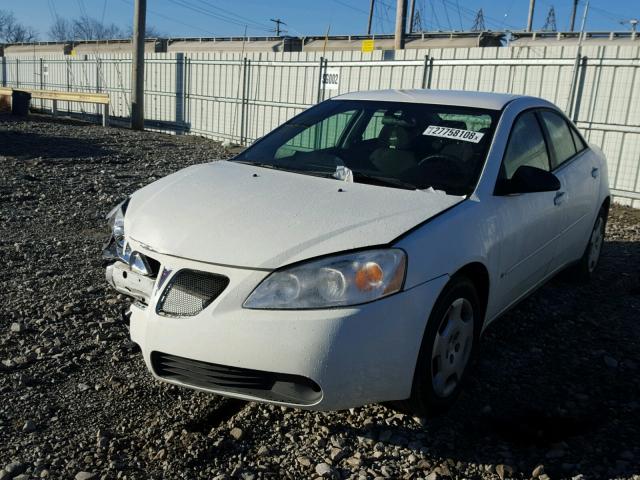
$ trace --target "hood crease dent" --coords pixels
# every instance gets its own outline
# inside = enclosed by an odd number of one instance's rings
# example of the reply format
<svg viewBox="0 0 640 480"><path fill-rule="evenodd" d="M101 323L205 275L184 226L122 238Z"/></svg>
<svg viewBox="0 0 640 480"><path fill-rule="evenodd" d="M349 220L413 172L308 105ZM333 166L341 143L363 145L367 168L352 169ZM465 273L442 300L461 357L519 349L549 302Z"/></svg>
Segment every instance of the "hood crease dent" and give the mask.
<svg viewBox="0 0 640 480"><path fill-rule="evenodd" d="M387 244L411 228L462 201L464 197L443 194L439 192L405 190L343 181L251 166L227 161L192 166L165 177L139 190L132 195L125 218L125 231L128 236L159 253L208 263L255 269L273 269L306 259L347 250Z"/></svg>

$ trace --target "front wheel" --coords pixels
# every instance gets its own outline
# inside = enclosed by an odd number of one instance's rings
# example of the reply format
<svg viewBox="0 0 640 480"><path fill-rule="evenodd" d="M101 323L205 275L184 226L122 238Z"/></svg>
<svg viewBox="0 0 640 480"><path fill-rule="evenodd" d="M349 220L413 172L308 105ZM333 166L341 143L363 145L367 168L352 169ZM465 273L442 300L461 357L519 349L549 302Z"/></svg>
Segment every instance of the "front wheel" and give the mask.
<svg viewBox="0 0 640 480"><path fill-rule="evenodd" d="M454 277L445 288L436 302L427 323L415 370L411 398L402 404L414 413L427 416L432 416L447 410L454 402L461 390L479 337L478 333L482 315L476 288L470 280L464 277Z"/></svg>

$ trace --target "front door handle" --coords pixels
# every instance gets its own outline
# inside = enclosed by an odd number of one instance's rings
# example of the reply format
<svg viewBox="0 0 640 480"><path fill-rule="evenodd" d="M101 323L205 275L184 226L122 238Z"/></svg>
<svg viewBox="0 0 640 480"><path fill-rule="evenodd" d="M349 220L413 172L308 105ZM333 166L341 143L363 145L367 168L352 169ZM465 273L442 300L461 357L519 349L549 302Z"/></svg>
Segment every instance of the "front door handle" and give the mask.
<svg viewBox="0 0 640 480"><path fill-rule="evenodd" d="M597 178L599 175L599 168L595 167L593 167L591 171L591 175L593 178Z"/></svg>
<svg viewBox="0 0 640 480"><path fill-rule="evenodd" d="M558 191L555 196L554 199L554 203L556 206L561 204L564 200L565 196L565 192Z"/></svg>

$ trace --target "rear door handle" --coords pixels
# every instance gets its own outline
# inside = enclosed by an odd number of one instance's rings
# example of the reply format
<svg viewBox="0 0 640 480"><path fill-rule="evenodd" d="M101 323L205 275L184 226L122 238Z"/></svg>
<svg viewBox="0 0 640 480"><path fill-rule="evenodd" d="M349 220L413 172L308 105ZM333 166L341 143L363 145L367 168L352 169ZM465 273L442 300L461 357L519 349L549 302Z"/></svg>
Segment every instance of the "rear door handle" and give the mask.
<svg viewBox="0 0 640 480"><path fill-rule="evenodd" d="M554 198L554 203L556 206L561 204L564 200L565 196L565 192L564 192L558 191L560 192L557 192Z"/></svg>
<svg viewBox="0 0 640 480"><path fill-rule="evenodd" d="M593 178L597 178L599 175L599 168L595 167L593 167L591 171L591 175Z"/></svg>

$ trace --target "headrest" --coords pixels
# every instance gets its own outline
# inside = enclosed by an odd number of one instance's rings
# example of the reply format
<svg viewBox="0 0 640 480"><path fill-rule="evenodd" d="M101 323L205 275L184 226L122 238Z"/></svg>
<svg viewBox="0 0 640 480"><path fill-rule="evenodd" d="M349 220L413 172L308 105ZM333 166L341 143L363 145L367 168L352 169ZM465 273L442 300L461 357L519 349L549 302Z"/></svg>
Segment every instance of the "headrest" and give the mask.
<svg viewBox="0 0 640 480"><path fill-rule="evenodd" d="M440 122L439 126L465 130L467 129L467 126L465 122L456 120L445 120L441 122Z"/></svg>
<svg viewBox="0 0 640 480"><path fill-rule="evenodd" d="M390 149L407 149L410 145L410 136L407 130L400 126L384 125L379 136L379 140L387 145Z"/></svg>
<svg viewBox="0 0 640 480"><path fill-rule="evenodd" d="M389 126L395 126L407 128L415 127L416 123L415 119L411 118L405 118L399 117L392 115L385 115L382 119L382 125Z"/></svg>

